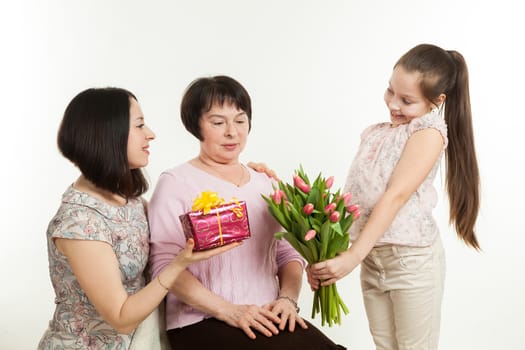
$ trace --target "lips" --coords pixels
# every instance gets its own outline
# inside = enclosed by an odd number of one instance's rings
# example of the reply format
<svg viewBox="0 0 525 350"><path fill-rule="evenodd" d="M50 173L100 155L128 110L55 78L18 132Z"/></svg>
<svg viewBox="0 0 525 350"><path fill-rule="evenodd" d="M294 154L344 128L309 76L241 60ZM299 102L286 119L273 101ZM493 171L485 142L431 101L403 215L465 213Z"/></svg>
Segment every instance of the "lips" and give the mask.
<svg viewBox="0 0 525 350"><path fill-rule="evenodd" d="M227 149L232 150L230 149L234 149L236 148L238 144L234 143L236 144L223 144L222 146Z"/></svg>
<svg viewBox="0 0 525 350"><path fill-rule="evenodd" d="M396 113L392 111L391 114L392 117L397 117L398 118L404 116L401 114L396 114Z"/></svg>

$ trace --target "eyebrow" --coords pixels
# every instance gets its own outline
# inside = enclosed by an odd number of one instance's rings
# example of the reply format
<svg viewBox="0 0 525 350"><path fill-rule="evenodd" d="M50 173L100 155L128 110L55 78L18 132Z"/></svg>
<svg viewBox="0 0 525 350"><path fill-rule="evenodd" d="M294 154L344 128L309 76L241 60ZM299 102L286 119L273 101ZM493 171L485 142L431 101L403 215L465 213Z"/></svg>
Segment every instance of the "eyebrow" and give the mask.
<svg viewBox="0 0 525 350"><path fill-rule="evenodd" d="M218 117L223 118L227 118L227 116L219 114L210 114L206 116L207 118ZM247 113L243 111L239 113L234 116L234 118L237 117L244 115L247 115Z"/></svg>

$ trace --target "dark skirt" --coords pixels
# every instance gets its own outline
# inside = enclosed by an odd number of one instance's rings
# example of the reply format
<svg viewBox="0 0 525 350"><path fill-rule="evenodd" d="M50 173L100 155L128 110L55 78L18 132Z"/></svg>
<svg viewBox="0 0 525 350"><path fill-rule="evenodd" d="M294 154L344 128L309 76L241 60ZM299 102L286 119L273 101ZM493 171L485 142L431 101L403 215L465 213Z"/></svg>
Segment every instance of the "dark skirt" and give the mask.
<svg viewBox="0 0 525 350"><path fill-rule="evenodd" d="M172 348L177 350L224 349L234 350L236 349L271 350L281 349L292 350L342 350L346 349L345 347L334 343L313 325L305 320L309 329L304 329L297 324L293 333L286 330L280 331L278 335L274 335L269 337L255 331L256 339L250 339L240 328L232 327L225 323L214 318L209 318L192 325L180 328L167 330L168 338Z"/></svg>

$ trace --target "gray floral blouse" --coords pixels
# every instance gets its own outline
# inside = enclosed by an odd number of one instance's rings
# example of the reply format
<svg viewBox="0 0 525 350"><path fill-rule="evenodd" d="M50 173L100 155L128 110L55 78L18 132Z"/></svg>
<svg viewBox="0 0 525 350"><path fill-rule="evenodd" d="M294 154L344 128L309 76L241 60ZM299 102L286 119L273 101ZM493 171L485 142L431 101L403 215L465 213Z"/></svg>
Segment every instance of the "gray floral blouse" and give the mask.
<svg viewBox="0 0 525 350"><path fill-rule="evenodd" d="M81 288L72 271L65 256L56 249L54 238L104 241L111 245L119 262L122 282L128 294L132 294L144 287L145 282L143 274L149 253L149 229L142 199L130 199L125 206L119 207L108 205L93 197L70 186L63 195L60 208L49 224L47 232L49 267L51 281L55 292L55 301L56 307L53 318L39 344L38 349L128 349L133 335L120 334L102 319Z"/></svg>

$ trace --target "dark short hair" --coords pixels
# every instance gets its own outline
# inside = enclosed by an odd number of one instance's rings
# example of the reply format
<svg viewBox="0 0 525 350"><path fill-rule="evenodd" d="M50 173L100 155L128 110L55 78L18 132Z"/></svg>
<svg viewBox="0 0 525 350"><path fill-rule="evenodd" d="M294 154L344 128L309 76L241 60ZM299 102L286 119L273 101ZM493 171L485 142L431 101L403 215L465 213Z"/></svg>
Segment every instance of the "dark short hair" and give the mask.
<svg viewBox="0 0 525 350"><path fill-rule="evenodd" d="M194 80L187 88L183 96L181 104L181 119L186 129L197 138L202 141L203 140L200 128L200 120L203 114L211 109L214 104L223 105L225 102L233 105L247 114L249 122L249 127L251 130L251 100L247 91L239 82L232 78L227 76L215 76L211 77L204 77Z"/></svg>
<svg viewBox="0 0 525 350"><path fill-rule="evenodd" d="M91 88L81 92L74 97L66 108L58 133L57 141L59 149L63 156L75 164L86 178L98 187L127 198L139 196L148 190L148 185L141 169L130 169L127 154L127 148L130 124L130 98L136 99L135 95L125 89L109 87L107 88Z"/></svg>

